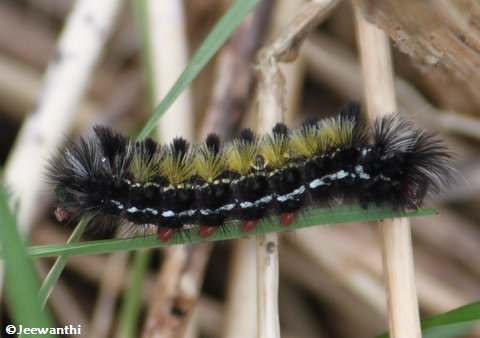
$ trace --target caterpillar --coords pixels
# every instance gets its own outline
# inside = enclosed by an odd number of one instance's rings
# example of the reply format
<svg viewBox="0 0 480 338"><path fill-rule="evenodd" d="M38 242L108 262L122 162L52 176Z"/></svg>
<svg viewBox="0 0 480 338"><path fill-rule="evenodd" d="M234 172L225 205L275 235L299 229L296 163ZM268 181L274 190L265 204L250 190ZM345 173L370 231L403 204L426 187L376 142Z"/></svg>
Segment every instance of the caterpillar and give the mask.
<svg viewBox="0 0 480 338"><path fill-rule="evenodd" d="M365 209L372 205L400 210L420 208L426 195L435 194L448 185L452 177L451 156L442 141L432 133L415 128L411 122L398 115L379 117L370 126L362 119L359 104L351 103L345 106L333 117L316 121L308 120L299 128L290 130L283 123L276 124L269 135L257 136L249 129L243 129L233 141L223 144L216 134L209 134L203 144L192 146L183 138L177 138L167 145L161 145L150 139L139 142L133 141L105 127L94 126L94 136L82 139L77 143L69 142L61 152L51 160L48 173L50 182L55 186L58 219L71 214L96 218L106 217L141 227L155 227L160 240L168 241L175 232L196 225L202 237L209 236L220 227L233 220L238 220L243 231L250 232L263 217L279 216L281 224L289 225L298 213L306 208L331 207L339 203L358 204Z"/></svg>

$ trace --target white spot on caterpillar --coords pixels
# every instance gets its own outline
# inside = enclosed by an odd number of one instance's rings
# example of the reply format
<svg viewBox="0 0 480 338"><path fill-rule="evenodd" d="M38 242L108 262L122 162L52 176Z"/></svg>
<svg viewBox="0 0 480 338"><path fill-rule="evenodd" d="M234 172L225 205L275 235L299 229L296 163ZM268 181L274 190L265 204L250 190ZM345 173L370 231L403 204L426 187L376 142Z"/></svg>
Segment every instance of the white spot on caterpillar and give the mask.
<svg viewBox="0 0 480 338"><path fill-rule="evenodd" d="M235 205L236 204L233 203L225 205L218 209L216 210L226 210L228 211L233 209Z"/></svg>
<svg viewBox="0 0 480 338"><path fill-rule="evenodd" d="M162 217L167 218L176 216L175 215L175 213L173 211L169 210L162 212Z"/></svg>
<svg viewBox="0 0 480 338"><path fill-rule="evenodd" d="M310 182L309 185L310 189L315 189L323 185L330 185L330 183L326 183L324 179L329 179L333 181L338 180L345 179L343 178L350 176L349 172L348 172L344 170L341 170L333 174L323 176L322 178L316 179Z"/></svg>
<svg viewBox="0 0 480 338"><path fill-rule="evenodd" d="M322 180L324 179L316 179L312 181L309 183L309 187L312 189L315 189L319 187L319 186L326 185L330 185L326 183Z"/></svg>
<svg viewBox="0 0 480 338"><path fill-rule="evenodd" d="M276 197L277 201L282 202L284 202L288 200L294 199L296 195L299 195L304 193L305 191L305 186L303 185L301 186L290 193Z"/></svg>
<svg viewBox="0 0 480 338"><path fill-rule="evenodd" d="M346 171L342 170L341 170L335 174L334 174L330 176L334 176L330 178L334 179L342 179L348 176L349 175Z"/></svg>
<svg viewBox="0 0 480 338"><path fill-rule="evenodd" d="M123 210L124 208L123 204L120 202L116 200L110 200L111 203L115 205L116 205L119 210Z"/></svg>
<svg viewBox="0 0 480 338"><path fill-rule="evenodd" d="M252 202L248 201L242 202L240 203L240 207L243 209L247 208L251 208L251 207L260 205L261 204L269 203L272 199L272 195L268 195Z"/></svg>
<svg viewBox="0 0 480 338"><path fill-rule="evenodd" d="M368 174L364 172L363 167L362 165L358 165L355 167L355 171L361 179L363 179L367 180L371 178L372 177Z"/></svg>
<svg viewBox="0 0 480 338"><path fill-rule="evenodd" d="M139 212L144 213L150 213L154 215L156 215L158 214L158 210L151 208L139 209L136 207L131 207L126 211L129 213L135 213ZM123 205L119 204L119 202L117 201L112 200L112 203L116 204L119 209L123 209Z"/></svg>
<svg viewBox="0 0 480 338"><path fill-rule="evenodd" d="M232 210L235 206L235 203L231 203L229 204L223 205L223 206L214 210L210 209L200 209L200 213L203 215L208 215L218 213L221 211L228 211Z"/></svg>
<svg viewBox="0 0 480 338"><path fill-rule="evenodd" d="M149 186L158 187L156 188L160 187L160 185L156 183L152 182L148 182L144 184L144 187L151 187Z"/></svg>
<svg viewBox="0 0 480 338"><path fill-rule="evenodd" d="M147 208L142 212L149 212L154 215L157 215L158 213L159 212L155 209L151 208Z"/></svg>
<svg viewBox="0 0 480 338"><path fill-rule="evenodd" d="M363 156L366 156L371 150L370 148L363 148L361 152L362 157Z"/></svg>
<svg viewBox="0 0 480 338"><path fill-rule="evenodd" d="M195 214L197 210L193 209L188 209L190 210L183 211L179 213L179 216L191 216Z"/></svg>
<svg viewBox="0 0 480 338"><path fill-rule="evenodd" d="M247 202L242 202L240 203L240 207L243 208L243 209L252 207L255 204L249 201L245 201Z"/></svg>

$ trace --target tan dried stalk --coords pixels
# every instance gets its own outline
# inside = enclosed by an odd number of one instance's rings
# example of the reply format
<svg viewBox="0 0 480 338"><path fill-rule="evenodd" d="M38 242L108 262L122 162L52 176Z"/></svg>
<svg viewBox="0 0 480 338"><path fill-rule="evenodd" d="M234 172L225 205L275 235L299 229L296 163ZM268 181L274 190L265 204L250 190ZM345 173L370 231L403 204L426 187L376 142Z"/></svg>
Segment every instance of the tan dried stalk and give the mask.
<svg viewBox="0 0 480 338"><path fill-rule="evenodd" d="M379 229L382 236L383 246L383 255L384 277L386 282L389 318L390 338L421 338L421 333L418 304L415 282L410 224L407 218L379 221ZM365 87L365 94L368 114L372 120L381 114L393 113L397 111L393 79L394 78L388 39L384 32L366 21L359 7L355 6L355 16L357 24L357 30Z"/></svg>
<svg viewBox="0 0 480 338"><path fill-rule="evenodd" d="M201 281L191 277L188 270L193 265L190 257L192 250L196 251L196 247L190 250L182 246L177 246L165 250L165 260L161 269L158 274L154 289L154 296L150 304L149 309L142 336L146 338L161 337L182 337L185 333L187 326ZM148 0L146 5L149 44L148 57L151 63L153 74L153 79L152 83L155 103L159 102L171 87L187 64L188 56L188 42L186 34L186 24L183 5L181 1L165 1ZM193 117L190 90L186 89L170 108L168 113L159 122L157 131L160 139L163 143L169 143L174 137L181 136L191 141L193 137ZM184 279L188 280L187 284L181 284Z"/></svg>
<svg viewBox="0 0 480 338"><path fill-rule="evenodd" d="M285 79L279 66L280 62L293 62L298 55L298 50L305 37L312 28L327 16L339 1L331 0L318 0L309 2L302 7L278 38L270 45L264 48L259 52L257 66L259 77L259 83L257 92L259 116L258 131L262 133L268 133L275 123L284 121L287 112ZM257 237L257 338L275 338L280 337L280 328L278 314L278 234L268 234Z"/></svg>

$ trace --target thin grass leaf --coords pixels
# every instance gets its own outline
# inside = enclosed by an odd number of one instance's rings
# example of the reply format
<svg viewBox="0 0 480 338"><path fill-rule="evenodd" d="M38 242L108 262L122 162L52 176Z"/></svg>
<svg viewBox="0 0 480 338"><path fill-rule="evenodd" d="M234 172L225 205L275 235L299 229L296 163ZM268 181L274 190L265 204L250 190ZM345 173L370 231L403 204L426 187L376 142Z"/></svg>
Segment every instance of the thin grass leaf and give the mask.
<svg viewBox="0 0 480 338"><path fill-rule="evenodd" d="M54 287L56 282L60 276L68 261L69 255L60 255L56 260L49 272L45 278L41 287L39 291L39 298L42 303L42 307L45 307L47 301ZM67 242L67 244L71 243L75 243L79 241L81 237L84 232L86 227L89 222L89 219L85 218L81 220L72 233L70 237Z"/></svg>
<svg viewBox="0 0 480 338"><path fill-rule="evenodd" d="M445 326L441 326L423 330L422 334L422 338L459 338L464 337L472 328L475 322L466 322L468 323L453 324Z"/></svg>
<svg viewBox="0 0 480 338"><path fill-rule="evenodd" d="M458 323L474 321L480 319L480 300L460 307L456 309L437 315L422 320L422 328L426 329L443 325L458 324Z"/></svg>
<svg viewBox="0 0 480 338"><path fill-rule="evenodd" d="M38 297L38 278L33 267L32 263L26 254L23 242L17 230L16 221L8 206L8 195L3 185L0 185L0 242L6 269L6 293L10 310L10 314L15 323L24 325L26 327L35 328L47 328L52 327L50 316L46 311L42 311L41 303ZM44 337L54 337L45 333Z"/></svg>
<svg viewBox="0 0 480 338"><path fill-rule="evenodd" d="M205 66L243 20L250 11L258 4L259 0L236 0L218 22L192 57L190 62L165 97L155 109L152 115L138 136L139 141L145 139L152 131L155 127L157 122L173 103L176 99Z"/></svg>
<svg viewBox="0 0 480 338"><path fill-rule="evenodd" d="M133 269L131 272L131 277L129 285L127 289L120 313L118 334L117 335L118 338L127 338L136 336L138 318L141 306L141 291L143 287L143 283L150 259L152 251L150 250L142 250L136 253L135 258L132 264Z"/></svg>
<svg viewBox="0 0 480 338"><path fill-rule="evenodd" d="M308 212L308 215L302 215L293 223L287 227L281 225L273 218L268 218L259 223L255 231L247 234L241 230L239 226L235 223L225 226L222 231L218 231L208 238L202 238L198 233L197 229L192 229L179 232L167 243L160 242L156 236L146 236L123 239L112 239L77 243L34 246L30 247L27 251L29 255L36 257L49 257L67 254L72 255L84 255L110 253L110 252L165 247L181 244L193 244L203 242L226 240L234 239L274 232L291 231L302 228L324 224L333 224L375 220L391 218L403 217L426 216L435 214L435 211L431 209L422 209L414 211L406 212L393 211L388 209L373 209L365 210L359 207L341 207L334 209L314 209Z"/></svg>
<svg viewBox="0 0 480 338"><path fill-rule="evenodd" d="M437 315L424 319L421 322L423 332L428 335L429 338L433 338L442 333L441 329L448 330L453 334L457 334L462 329L466 329L468 325L473 325L474 322L480 320L480 300L460 307L456 309ZM389 338L388 332L384 334L376 337L377 338ZM460 324L466 324L462 328ZM432 330L434 329L440 329L438 330ZM451 336L455 338L455 335Z"/></svg>
<svg viewBox="0 0 480 338"><path fill-rule="evenodd" d="M150 107L153 108L155 103L155 87L156 89L154 78L153 63L151 57L151 47L149 42L150 33L148 27L148 17L146 0L132 0L131 4L135 18L135 25L138 33L137 34L140 41L140 53L142 60L142 67L146 84Z"/></svg>

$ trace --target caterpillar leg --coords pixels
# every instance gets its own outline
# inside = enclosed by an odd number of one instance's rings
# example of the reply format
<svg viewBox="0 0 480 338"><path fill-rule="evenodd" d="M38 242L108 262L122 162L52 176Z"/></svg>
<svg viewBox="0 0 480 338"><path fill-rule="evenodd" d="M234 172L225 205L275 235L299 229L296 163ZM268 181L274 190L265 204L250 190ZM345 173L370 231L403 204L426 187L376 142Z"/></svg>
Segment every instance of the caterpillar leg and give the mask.
<svg viewBox="0 0 480 338"><path fill-rule="evenodd" d="M203 224L199 226L199 233L202 238L206 238L209 237L215 233L219 228L219 226L213 226L209 225Z"/></svg>
<svg viewBox="0 0 480 338"><path fill-rule="evenodd" d="M282 213L280 216L280 223L285 226L287 226L293 223L296 218L297 214L298 213L291 212L287 212L289 213Z"/></svg>
<svg viewBox="0 0 480 338"><path fill-rule="evenodd" d="M249 232L253 231L256 227L260 220L258 219L256 220L246 220L241 223L240 227L243 232Z"/></svg>
<svg viewBox="0 0 480 338"><path fill-rule="evenodd" d="M168 242L173 236L175 233L175 229L171 228L158 228L157 232L157 236L160 241L164 243Z"/></svg>

